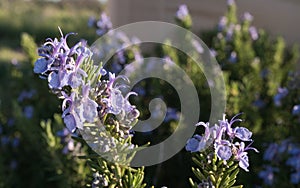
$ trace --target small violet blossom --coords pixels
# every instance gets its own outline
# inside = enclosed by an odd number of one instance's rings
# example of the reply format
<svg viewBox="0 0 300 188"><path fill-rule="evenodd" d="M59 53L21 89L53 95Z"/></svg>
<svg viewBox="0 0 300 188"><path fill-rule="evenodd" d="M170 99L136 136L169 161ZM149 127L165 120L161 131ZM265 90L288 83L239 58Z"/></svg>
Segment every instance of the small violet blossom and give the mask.
<svg viewBox="0 0 300 188"><path fill-rule="evenodd" d="M253 21L253 17L249 12L245 12L243 16L243 20L246 21L250 22Z"/></svg>
<svg viewBox="0 0 300 188"><path fill-rule="evenodd" d="M251 39L255 41L256 40L259 38L259 35L256 28L254 26L250 26L249 29L249 33L251 37Z"/></svg>
<svg viewBox="0 0 300 188"><path fill-rule="evenodd" d="M103 12L100 16L100 19L98 20L95 19L95 17L90 17L90 19L88 21L88 26L90 27L94 27L98 30L96 30L97 35L101 36L108 32L108 31L112 29L112 24L110 19L107 15L107 14Z"/></svg>
<svg viewBox="0 0 300 188"><path fill-rule="evenodd" d="M287 88L280 88L282 87L278 88L277 93L273 98L273 99L275 106L281 106L281 100L287 96L289 92Z"/></svg>
<svg viewBox="0 0 300 188"><path fill-rule="evenodd" d="M189 12L187 7L184 3L183 5L180 5L178 11L176 12L176 16L178 19L183 21L188 15L189 17Z"/></svg>
<svg viewBox="0 0 300 188"><path fill-rule="evenodd" d="M262 180L263 178L264 184L271 186L272 185L273 185L275 177L274 178L274 173L277 172L279 172L279 169L268 165L269 166L265 166L264 170L260 171L258 175Z"/></svg>
<svg viewBox="0 0 300 188"><path fill-rule="evenodd" d="M218 24L218 31L223 31L226 26L227 22L228 22L227 17L223 16L220 18L220 20Z"/></svg>
<svg viewBox="0 0 300 188"><path fill-rule="evenodd" d="M292 110L292 115L300 115L300 104L296 105L295 105Z"/></svg>
<svg viewBox="0 0 300 188"><path fill-rule="evenodd" d="M203 150L207 145L207 143L210 137L209 123L200 122L195 125L197 126L201 125L205 127L205 132L204 136L197 135L197 134L192 137L194 138L191 138L187 141L186 148L187 151L196 152Z"/></svg>
<svg viewBox="0 0 300 188"><path fill-rule="evenodd" d="M235 5L235 0L227 0L227 5L230 6Z"/></svg>

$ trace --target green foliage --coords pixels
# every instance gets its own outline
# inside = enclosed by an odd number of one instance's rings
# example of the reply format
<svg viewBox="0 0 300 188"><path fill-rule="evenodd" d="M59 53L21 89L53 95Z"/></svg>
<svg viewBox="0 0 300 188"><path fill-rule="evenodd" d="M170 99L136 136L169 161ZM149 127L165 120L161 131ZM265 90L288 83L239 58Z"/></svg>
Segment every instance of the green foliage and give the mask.
<svg viewBox="0 0 300 188"><path fill-rule="evenodd" d="M30 61L33 67L35 61L38 57L36 50L37 50L37 46L34 40L30 35L26 33L22 33L21 38L21 44L22 48L25 52L28 58L29 58L29 63Z"/></svg>
<svg viewBox="0 0 300 188"><path fill-rule="evenodd" d="M193 166L192 170L197 179L204 184L204 183L211 184L217 188L232 188L234 187L239 188L237 187L242 188L243 186L242 185L234 186L239 170L238 164L235 162L233 158L229 159L227 162L222 160L219 160L215 154L212 156L207 155L207 153L198 153L194 155L192 159L195 164L201 168L194 168ZM199 184L195 183L190 177L190 182L192 187L197 188Z"/></svg>

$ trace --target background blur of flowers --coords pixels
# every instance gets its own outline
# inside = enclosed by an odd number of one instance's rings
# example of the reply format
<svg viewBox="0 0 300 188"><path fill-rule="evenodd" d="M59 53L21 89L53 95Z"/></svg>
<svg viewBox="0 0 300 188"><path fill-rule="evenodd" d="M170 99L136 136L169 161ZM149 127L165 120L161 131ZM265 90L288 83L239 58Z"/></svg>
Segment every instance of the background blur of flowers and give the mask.
<svg viewBox="0 0 300 188"><path fill-rule="evenodd" d="M37 48L48 38L59 37L58 26L66 33L74 31L78 34L67 38L70 45L84 38L90 44L114 25L113 20L103 13L107 4L92 0L56 1L44 1L2 0L0 4L0 187L83 187L92 181L94 177L86 161L76 157L84 154L89 149L73 139L64 127L61 117L61 108L60 103L53 94L48 92L47 84L34 75L32 69L37 56ZM282 186L299 187L300 181L300 134L298 130L300 123L300 80L296 68L299 61L299 51L297 46L281 37L271 37L266 30L255 25L255 17L247 12L239 12L239 6L224 6L223 15L214 23L210 23L215 27L196 32L214 53L224 72L227 90L227 113L231 116L243 111L244 126L253 131L253 139L260 154L249 154L251 159L249 172L241 172L239 182L248 187L278 187ZM158 96L166 101L168 109L162 128L143 134L137 134L134 141L142 145L149 141L156 144L171 134L176 127L180 110L176 93L169 84L153 79L137 84L134 89L141 97L133 101L141 112L141 117L146 118L150 115L148 109L150 99ZM188 187L188 177L192 177L190 155L185 149L166 162L145 169L145 182L149 185L175 187ZM201 100L201 109L210 106L208 87L202 73L192 66L193 62L179 51L165 45L157 47L156 55L174 61L186 70L196 85ZM110 69L117 73L125 65L144 56L138 47L118 52L111 60ZM169 20L188 29L193 28L193 14L198 7L192 7L191 15L182 7L180 12L172 11L174 20ZM207 121L209 114L201 111L201 121ZM201 54L202 47L192 42ZM227 1L228 5L235 1Z"/></svg>

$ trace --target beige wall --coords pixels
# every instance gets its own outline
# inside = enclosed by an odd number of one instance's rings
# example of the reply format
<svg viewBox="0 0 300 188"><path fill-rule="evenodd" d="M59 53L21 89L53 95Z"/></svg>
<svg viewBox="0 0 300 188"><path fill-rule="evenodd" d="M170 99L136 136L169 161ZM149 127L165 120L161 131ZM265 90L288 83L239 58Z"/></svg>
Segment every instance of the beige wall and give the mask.
<svg viewBox="0 0 300 188"><path fill-rule="evenodd" d="M178 6L183 3L187 4L193 19L194 25L193 31L205 30L215 26L218 22L219 18L223 15L226 10L226 0L151 0L108 0L108 12L112 19L114 27L137 21L154 20L164 21L174 23L173 19ZM264 28L274 35L282 35L290 44L295 42L300 44L300 0L237 0L239 15L246 11L250 12L254 17L254 24L258 27Z"/></svg>

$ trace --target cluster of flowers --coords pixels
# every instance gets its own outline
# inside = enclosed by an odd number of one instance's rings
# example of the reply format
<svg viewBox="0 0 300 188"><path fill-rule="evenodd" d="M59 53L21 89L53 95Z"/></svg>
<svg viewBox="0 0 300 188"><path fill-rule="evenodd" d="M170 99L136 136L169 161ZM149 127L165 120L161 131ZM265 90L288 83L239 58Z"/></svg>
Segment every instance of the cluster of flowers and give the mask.
<svg viewBox="0 0 300 188"><path fill-rule="evenodd" d="M214 124L216 125L210 127L208 123L200 122L195 125L198 126L202 125L205 129L205 133L201 136L197 134L188 140L186 146L186 150L192 152L202 152L206 149L216 154L219 160L223 160L227 161L233 157L237 161L239 162L239 166L246 171L248 171L249 163L248 155L247 150L253 150L258 153L258 150L250 146L254 142L251 138L252 134L247 128L243 127L237 127L233 128L232 125L236 122L242 121L241 119L237 119L238 114L232 118L229 123L224 114L223 120L219 120L219 124ZM251 142L246 146L245 142Z"/></svg>
<svg viewBox="0 0 300 188"><path fill-rule="evenodd" d="M263 157L264 160L270 162L270 164L264 166L264 170L263 170L259 173L259 177L263 179L265 184L270 186L274 184L275 176L280 170L278 164L283 164L287 165L283 168L288 169L289 169L290 177L290 182L293 184L299 184L300 182L300 148L297 144L292 142L291 139L288 139L284 140L279 143L271 143L266 150ZM286 168L286 166L289 166L289 168ZM286 160L286 156L287 154L287 158Z"/></svg>
<svg viewBox="0 0 300 188"><path fill-rule="evenodd" d="M242 17L242 25L234 22L234 20L229 20L227 16L222 16L219 21L217 28L218 32L217 36L219 40L224 40L225 38L226 42L231 42L233 39L235 34L242 32L242 30L244 31L243 27L246 27L249 35L252 40L255 41L259 38L259 35L257 30L256 27L250 25L253 20L253 16L248 12L245 12ZM229 54L228 58L228 62L233 63L239 62L238 61L238 56L237 52L233 51L232 50ZM227 0L227 5L232 8L236 8L236 4L234 0Z"/></svg>
<svg viewBox="0 0 300 188"><path fill-rule="evenodd" d="M102 79L100 78L108 73L101 66L94 65L92 58L92 51L87 47L85 42L80 42L76 44L71 48L67 44L67 38L70 34L64 37L62 33L62 37L59 41L56 37L54 40L50 39L38 50L40 57L35 63L34 72L40 75L40 77L48 80L48 85L52 92L56 94L59 98L63 99L62 106L62 117L66 126L72 134L78 129L83 129L85 123L96 125L114 125L114 131L119 137L124 138L128 136L132 123L136 121L140 113L133 104L132 106L127 98L131 95L136 93L130 92L124 97L122 92L122 88L126 88L126 84L119 83L119 80L128 81L126 77L117 77L113 74L108 72L109 80Z"/></svg>
<svg viewBox="0 0 300 188"><path fill-rule="evenodd" d="M241 30L241 26L242 25L231 22L227 19L228 18L224 16L222 17L221 17L219 22L218 25L218 31L221 32L217 35L224 34L225 34L225 36L226 40L231 41L233 36L235 32L237 32ZM248 31L252 40L257 40L259 37L257 30L254 26L250 26L248 29ZM249 12L245 12L242 17L242 21L247 23L251 23L253 21L253 17ZM227 5L231 7L236 5L234 0L228 0L227 3ZM225 33L222 33L223 32Z"/></svg>

